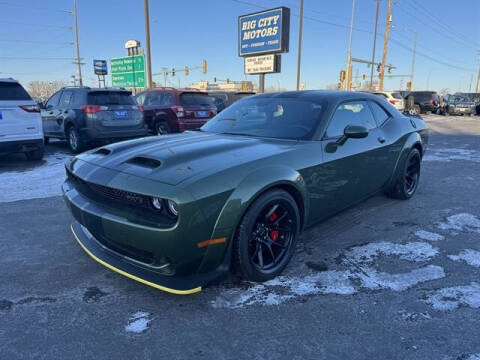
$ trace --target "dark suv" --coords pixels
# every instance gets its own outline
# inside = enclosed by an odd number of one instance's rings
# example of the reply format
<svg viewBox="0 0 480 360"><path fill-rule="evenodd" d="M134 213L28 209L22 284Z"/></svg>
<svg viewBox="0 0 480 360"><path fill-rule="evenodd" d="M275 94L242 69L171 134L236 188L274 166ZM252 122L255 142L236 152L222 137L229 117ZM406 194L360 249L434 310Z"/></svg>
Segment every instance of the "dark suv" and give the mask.
<svg viewBox="0 0 480 360"><path fill-rule="evenodd" d="M436 113L440 106L440 99L437 93L433 91L412 91L407 95L413 95L414 101L414 108L417 113L425 113L429 112Z"/></svg>
<svg viewBox="0 0 480 360"><path fill-rule="evenodd" d="M159 135L200 128L211 118L216 115L217 111L212 99L208 93L193 89L155 88L139 93L136 97L137 103L144 107L144 119L150 129L155 133Z"/></svg>
<svg viewBox="0 0 480 360"><path fill-rule="evenodd" d="M43 106L41 111L45 143L49 142L49 138L55 138L66 139L71 149L75 152L81 152L89 143L98 142L109 142L148 135L148 130L143 119L143 108L137 105L130 91L120 88L65 87L53 94Z"/></svg>
<svg viewBox="0 0 480 360"><path fill-rule="evenodd" d="M212 98L217 109L217 113L221 111L235 102L245 97L255 95L254 91L252 92L220 91L209 91L208 93Z"/></svg>

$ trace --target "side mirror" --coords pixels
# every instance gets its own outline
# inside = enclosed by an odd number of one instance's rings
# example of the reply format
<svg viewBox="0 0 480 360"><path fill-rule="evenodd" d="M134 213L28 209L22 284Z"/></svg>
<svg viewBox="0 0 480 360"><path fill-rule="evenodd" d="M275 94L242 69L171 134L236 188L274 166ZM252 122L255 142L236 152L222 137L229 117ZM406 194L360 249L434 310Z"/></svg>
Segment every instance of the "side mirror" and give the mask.
<svg viewBox="0 0 480 360"><path fill-rule="evenodd" d="M367 128L363 126L351 125L347 125L344 130L344 136L348 138L355 138L355 139L367 137L369 132Z"/></svg>

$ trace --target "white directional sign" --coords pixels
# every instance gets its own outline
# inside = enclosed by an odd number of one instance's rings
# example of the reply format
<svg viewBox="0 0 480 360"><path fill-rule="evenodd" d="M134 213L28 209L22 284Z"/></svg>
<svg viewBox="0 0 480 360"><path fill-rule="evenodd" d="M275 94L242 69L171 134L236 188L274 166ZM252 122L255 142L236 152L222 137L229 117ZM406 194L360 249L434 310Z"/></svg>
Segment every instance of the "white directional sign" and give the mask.
<svg viewBox="0 0 480 360"><path fill-rule="evenodd" d="M249 57L245 57L245 74L250 75L254 74L271 73L280 72L280 55L270 54L268 55L257 56Z"/></svg>

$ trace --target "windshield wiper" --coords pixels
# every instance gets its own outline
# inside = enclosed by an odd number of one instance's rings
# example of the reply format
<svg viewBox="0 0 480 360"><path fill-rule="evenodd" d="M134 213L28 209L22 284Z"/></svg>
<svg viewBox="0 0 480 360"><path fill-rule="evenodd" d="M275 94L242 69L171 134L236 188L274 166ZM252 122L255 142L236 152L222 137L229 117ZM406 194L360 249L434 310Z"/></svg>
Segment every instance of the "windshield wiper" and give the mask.
<svg viewBox="0 0 480 360"><path fill-rule="evenodd" d="M250 134L246 133L232 132L222 132L218 134L225 135L223 134L230 135L246 136L249 137L257 137L257 135Z"/></svg>

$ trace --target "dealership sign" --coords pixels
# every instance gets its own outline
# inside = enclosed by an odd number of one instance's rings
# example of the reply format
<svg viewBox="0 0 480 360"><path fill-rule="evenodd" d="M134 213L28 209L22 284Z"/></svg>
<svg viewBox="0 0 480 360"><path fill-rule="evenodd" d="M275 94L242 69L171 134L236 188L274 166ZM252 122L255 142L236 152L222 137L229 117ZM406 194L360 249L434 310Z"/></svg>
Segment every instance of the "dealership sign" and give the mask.
<svg viewBox="0 0 480 360"><path fill-rule="evenodd" d="M105 60L93 60L94 72L97 75L107 75L108 72L107 67L107 61Z"/></svg>
<svg viewBox="0 0 480 360"><path fill-rule="evenodd" d="M289 48L290 9L285 7L281 7L260 12L239 16L238 20L239 52L239 56L243 57L252 55L288 52Z"/></svg>
<svg viewBox="0 0 480 360"><path fill-rule="evenodd" d="M270 55L253 56L245 58L245 74L248 75L267 73L275 73L280 72L280 62L281 56L274 54L268 54Z"/></svg>

